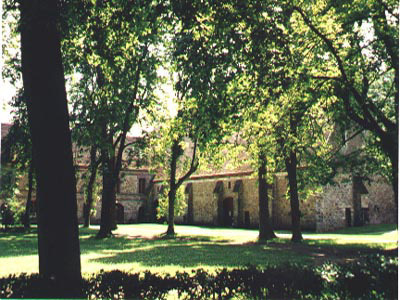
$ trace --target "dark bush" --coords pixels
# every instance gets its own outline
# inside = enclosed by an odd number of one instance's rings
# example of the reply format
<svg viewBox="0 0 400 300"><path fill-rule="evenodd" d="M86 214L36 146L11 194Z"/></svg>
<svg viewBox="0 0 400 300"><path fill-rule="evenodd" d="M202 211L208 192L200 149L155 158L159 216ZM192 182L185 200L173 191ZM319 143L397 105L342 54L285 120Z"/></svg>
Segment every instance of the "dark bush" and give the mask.
<svg viewBox="0 0 400 300"><path fill-rule="evenodd" d="M224 268L213 275L202 269L192 271L192 273L178 272L174 276L154 274L147 272L140 274L131 274L120 271L102 272L93 275L88 279L84 280L82 296L93 299L165 299L172 291L181 299L230 299L234 297L241 299L383 299L397 299L398 257L387 257L380 255L373 255L353 264L343 265L327 263L319 267L292 265L278 266L271 266L261 269L251 266L241 269L228 270ZM56 298L57 294L57 287L53 283L40 278L38 274L30 275L23 274L0 279L0 298Z"/></svg>

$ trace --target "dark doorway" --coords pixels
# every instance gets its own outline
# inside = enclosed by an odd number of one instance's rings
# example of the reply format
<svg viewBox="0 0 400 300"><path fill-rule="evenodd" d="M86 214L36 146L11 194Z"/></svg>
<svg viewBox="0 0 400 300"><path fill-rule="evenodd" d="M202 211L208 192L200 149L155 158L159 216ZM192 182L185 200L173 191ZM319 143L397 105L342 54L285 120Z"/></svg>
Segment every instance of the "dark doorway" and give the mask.
<svg viewBox="0 0 400 300"><path fill-rule="evenodd" d="M123 224L124 222L124 208L122 204L118 203L117 203L115 208L116 212L116 219L118 224Z"/></svg>
<svg viewBox="0 0 400 300"><path fill-rule="evenodd" d="M244 218L245 216L244 224L246 228L249 228L250 226L250 216L249 211L245 211Z"/></svg>
<svg viewBox="0 0 400 300"><path fill-rule="evenodd" d="M139 207L138 211L138 215L137 219L138 223L141 223L145 221L145 211L143 206Z"/></svg>
<svg viewBox="0 0 400 300"><path fill-rule="evenodd" d="M232 226L233 224L233 198L231 197L227 198L226 197L223 201L223 225L226 226Z"/></svg>
<svg viewBox="0 0 400 300"><path fill-rule="evenodd" d="M362 215L363 225L368 224L369 224L369 208L362 208Z"/></svg>
<svg viewBox="0 0 400 300"><path fill-rule="evenodd" d="M351 227L352 225L351 214L351 210L350 208L346 208L345 211L345 215L346 225L347 227Z"/></svg>

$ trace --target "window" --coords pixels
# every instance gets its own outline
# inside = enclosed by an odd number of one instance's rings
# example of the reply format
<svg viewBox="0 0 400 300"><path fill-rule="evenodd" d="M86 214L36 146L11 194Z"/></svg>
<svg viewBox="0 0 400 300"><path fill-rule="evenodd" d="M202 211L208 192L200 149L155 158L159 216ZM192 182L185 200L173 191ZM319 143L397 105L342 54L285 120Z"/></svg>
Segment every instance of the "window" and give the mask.
<svg viewBox="0 0 400 300"><path fill-rule="evenodd" d="M145 193L146 181L144 178L140 178L139 181L139 193Z"/></svg>

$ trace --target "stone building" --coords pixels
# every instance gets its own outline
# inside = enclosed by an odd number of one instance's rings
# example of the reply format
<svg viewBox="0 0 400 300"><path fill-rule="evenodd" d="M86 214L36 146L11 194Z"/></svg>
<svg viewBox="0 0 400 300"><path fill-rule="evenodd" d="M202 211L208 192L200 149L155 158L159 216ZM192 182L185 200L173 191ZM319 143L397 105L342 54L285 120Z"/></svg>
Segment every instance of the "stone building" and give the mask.
<svg viewBox="0 0 400 300"><path fill-rule="evenodd" d="M148 190L151 179L155 177L150 174L149 170L145 168L138 168L127 166L120 173L120 179L117 186L117 203L116 210L118 223L129 223L140 222L146 220L145 214L147 201ZM85 180L82 175L87 171L89 159L88 151L83 151L75 146L73 146L73 153L76 170L77 188L78 216L79 222L83 223L84 190ZM3 180L6 173L11 172L13 182L17 182L17 187L15 196L21 204L22 207L26 201L28 190L28 182L26 174L17 177L11 165L9 163L6 165L2 165L1 175L3 175ZM91 223L96 224L100 222L101 206L101 202L99 198L95 203L94 212L91 218ZM12 124L1 124L1 139L6 137ZM32 197L33 208L32 212L34 221L35 210L36 194L34 190ZM97 185L101 188L101 176L98 176L98 180ZM133 142L135 138L128 137L128 143ZM0 197L0 205L7 200Z"/></svg>
<svg viewBox="0 0 400 300"><path fill-rule="evenodd" d="M142 222L148 220L145 215L147 200L147 191L153 177L147 169L143 168L134 169L126 168L120 172L120 179L116 188L117 192L116 197L116 212L117 222L121 224L126 223L133 223ZM83 223L84 191L84 179L77 179L78 218L79 222ZM100 196L101 182L99 179L97 183L99 186L97 197L91 217L91 224L99 224L101 213L101 203ZM87 166L80 166L78 173L86 172Z"/></svg>
<svg viewBox="0 0 400 300"><path fill-rule="evenodd" d="M370 224L392 223L396 222L396 212L394 202L394 194L390 184L383 178L375 177L368 183L363 182L358 178L350 175L342 174L335 179L335 184L322 187L322 192L317 193L305 199L300 198L301 224L303 230L328 231L355 225ZM259 222L258 207L258 192L257 175L251 168L233 171L222 170L211 174L199 174L193 175L184 183L186 206L186 211L183 215L176 218L177 223L220 226L229 226L249 228L256 228ZM117 203L116 210L118 223L157 222L156 211L158 204L158 196L162 188L160 179L155 177L145 168L128 167L122 170L117 189ZM288 181L286 173L278 173L273 175L273 180L269 185L269 210L274 229L287 229L291 228L290 204L287 194ZM77 180L78 218L83 222L84 186L84 180L79 176L87 170L87 158L81 159L77 167ZM95 224L100 222L101 201L97 200L91 222ZM19 178L20 193L18 196L23 202L26 197L27 179ZM2 138L8 133L9 125L2 125ZM351 151L350 143L343 151Z"/></svg>
<svg viewBox="0 0 400 300"><path fill-rule="evenodd" d="M303 230L324 232L357 225L372 224L396 223L396 216L393 191L390 184L382 178L377 177L368 184L362 184L354 178L344 182L342 178L332 185L323 186L322 192L314 194L306 199L300 198L301 226ZM187 224L242 227L247 228L257 228L259 223L258 204L258 186L257 179L252 171L241 171L237 172L209 174L205 175L195 175L185 182L186 213L176 218L176 223ZM269 189L269 211L274 229L291 229L290 201L287 196L288 181L286 173L278 173L274 175L273 183L268 185ZM155 180L154 190L147 206L151 208L156 206L157 196L161 183ZM358 210L359 219L355 218Z"/></svg>

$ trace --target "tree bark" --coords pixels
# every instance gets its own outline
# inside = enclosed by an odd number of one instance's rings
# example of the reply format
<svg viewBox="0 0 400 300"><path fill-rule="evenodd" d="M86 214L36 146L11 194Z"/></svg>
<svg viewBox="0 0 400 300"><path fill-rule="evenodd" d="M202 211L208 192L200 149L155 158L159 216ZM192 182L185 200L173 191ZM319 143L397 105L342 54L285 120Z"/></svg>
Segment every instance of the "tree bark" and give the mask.
<svg viewBox="0 0 400 300"><path fill-rule="evenodd" d="M381 146L383 150L389 158L391 163L391 172L392 178L391 182L394 193L394 200L396 212L395 214L397 219L398 217L398 213L397 215L398 209L398 139L396 134L396 137L391 137L393 138L387 137L381 138ZM396 131L398 135L398 126L396 130Z"/></svg>
<svg viewBox="0 0 400 300"><path fill-rule="evenodd" d="M90 226L90 215L93 204L93 189L95 182L97 174L97 170L98 166L96 152L97 154L97 145L96 147L95 145L91 147L90 154L90 175L87 187L86 194L86 201L84 205L84 224L83 226L87 228Z"/></svg>
<svg viewBox="0 0 400 300"><path fill-rule="evenodd" d="M176 191L177 187L176 186L176 169L177 161L180 155L180 151L181 151L178 141L174 141L172 148L172 154L170 164L170 184L169 182L170 189L168 195L168 223L167 236L171 236L175 235L174 225L175 211L175 207Z"/></svg>
<svg viewBox="0 0 400 300"><path fill-rule="evenodd" d="M60 45L60 35L58 31L57 22L59 15L58 1L44 0L23 0L20 5L21 15L21 45L23 86L28 96L27 100L28 118L32 141L33 159L37 183L39 272L41 276L53 282L49 287L54 293L53 297L80 297L81 277L80 252L79 243L77 213L76 184L73 164L72 147L68 113L64 74L62 63Z"/></svg>
<svg viewBox="0 0 400 300"><path fill-rule="evenodd" d="M115 226L115 217L116 195L115 187L117 182L114 182L113 170L114 164L111 158L110 160L108 151L105 149L100 150L102 154L103 177L102 202L101 210L101 214L100 229L96 237L99 238L103 238L108 237L112 235L112 231Z"/></svg>
<svg viewBox="0 0 400 300"><path fill-rule="evenodd" d="M269 214L268 195L268 187L266 179L266 166L267 162L264 154L260 154L259 157L261 164L258 170L258 181L259 187L258 185L259 203L259 238L258 236L259 241L263 241L272 239L277 237L276 236L272 228L272 224L271 219Z"/></svg>
<svg viewBox="0 0 400 300"><path fill-rule="evenodd" d="M183 154L183 150L179 144L179 140L174 140L171 150L172 152L170 164L170 190L168 194L168 228L166 234L171 236L175 235L174 225L176 193L180 186L196 171L198 167L198 162L196 161L197 141L197 137L194 142L194 146L193 151L191 163L189 170L177 181L176 178L176 168L179 157Z"/></svg>
<svg viewBox="0 0 400 300"><path fill-rule="evenodd" d="M292 242L301 242L303 238L301 233L300 220L301 215L300 213L298 192L297 175L297 157L295 149L290 149L289 156L285 160L286 169L288 174L289 184L290 202L291 210L292 232ZM297 137L297 130L298 118L299 116L292 112L289 117L290 132L293 137Z"/></svg>
<svg viewBox="0 0 400 300"><path fill-rule="evenodd" d="M298 193L297 180L297 159L295 151L291 151L289 158L285 159L286 169L288 174L289 184L290 202L291 210L292 232L292 242L299 242L303 239L302 237L300 225L300 214Z"/></svg>
<svg viewBox="0 0 400 300"><path fill-rule="evenodd" d="M32 199L33 181L33 163L31 162L29 167L28 178L28 192L27 197L25 210L23 223L25 231L26 230L30 228L30 215L32 203Z"/></svg>

